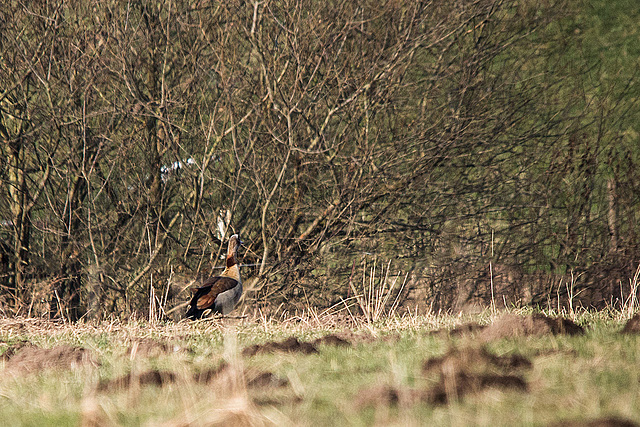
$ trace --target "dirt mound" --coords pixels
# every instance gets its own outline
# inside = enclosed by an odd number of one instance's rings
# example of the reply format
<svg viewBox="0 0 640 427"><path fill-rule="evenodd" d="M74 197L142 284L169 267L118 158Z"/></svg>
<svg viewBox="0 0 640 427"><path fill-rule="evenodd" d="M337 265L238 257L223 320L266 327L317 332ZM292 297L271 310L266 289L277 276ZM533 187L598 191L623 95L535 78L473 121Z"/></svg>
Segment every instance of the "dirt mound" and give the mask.
<svg viewBox="0 0 640 427"><path fill-rule="evenodd" d="M555 422L549 425L549 427L640 427L640 424L636 423L632 421L620 418L614 417L608 418L601 418L592 420L584 421L576 421L564 420L559 422Z"/></svg>
<svg viewBox="0 0 640 427"><path fill-rule="evenodd" d="M355 408L360 409L368 407L385 407L393 405L397 405L405 407L410 405L421 399L424 394L422 390L405 387L392 386L387 384L382 384L373 387L369 387L361 390L355 398L354 404Z"/></svg>
<svg viewBox="0 0 640 427"><path fill-rule="evenodd" d="M257 354L272 353L277 351L282 352L297 352L305 354L309 354L318 353L317 347L313 344L308 342L300 342L296 337L290 337L282 341L270 341L260 345L256 344L245 348L242 352L242 356L249 357Z"/></svg>
<svg viewBox="0 0 640 427"><path fill-rule="evenodd" d="M470 322L458 326L450 330L448 329L439 329L431 332L432 335L443 336L456 336L476 333L485 329L487 325L482 325L476 322Z"/></svg>
<svg viewBox="0 0 640 427"><path fill-rule="evenodd" d="M405 406L420 402L427 402L434 405L444 404L451 401L457 401L466 395L479 393L488 388L499 388L520 391L528 391L528 384L522 376L523 371L531 368L532 364L528 359L520 355L499 356L489 353L485 348L470 347L466 348L452 348L443 356L426 360L423 365L422 371L425 378L437 376L434 386L428 387L404 387L385 384L364 389L355 397L355 407L360 408L368 406L385 406L394 405Z"/></svg>
<svg viewBox="0 0 640 427"><path fill-rule="evenodd" d="M351 347L351 342L334 334L330 334L325 336L324 336L311 342L315 346L324 344L325 345L329 345L343 347Z"/></svg>
<svg viewBox="0 0 640 427"><path fill-rule="evenodd" d="M1 359L3 360L7 360L13 356L17 352L24 347L28 346L35 347L25 340L21 340L16 342L10 343L4 341L0 343L4 348L6 345L6 349L3 351Z"/></svg>
<svg viewBox="0 0 640 427"><path fill-rule="evenodd" d="M431 389L427 390L423 398L433 404L443 404L450 401L455 401L468 394L474 394L488 388L506 388L524 391L528 389L527 383L521 375L521 371L531 367L531 362L525 357L518 355L499 356L491 354L485 348L452 348L443 356L425 361L423 365L423 374L428 375L439 374L439 380Z"/></svg>
<svg viewBox="0 0 640 427"><path fill-rule="evenodd" d="M329 334L309 342L300 342L296 337L290 337L282 341L273 341L267 342L261 345L253 345L245 348L242 353L245 356L249 357L259 353L270 353L278 351L285 352L299 352L305 354L312 354L318 352L317 345L327 345L345 347L349 347L353 345L348 336L356 340L360 339L366 342L371 342L377 340L372 336L366 336L349 333L342 333L338 334Z"/></svg>
<svg viewBox="0 0 640 427"><path fill-rule="evenodd" d="M500 339L527 336L536 336L550 334L558 335L556 334L576 335L584 333L584 329L570 320L559 317L555 318L548 317L541 314L533 314L525 316L521 316L512 314L505 314L497 319L491 324L480 332L479 337L482 341L491 341Z"/></svg>
<svg viewBox="0 0 640 427"><path fill-rule="evenodd" d="M247 387L252 388L277 388L286 386L289 384L288 380L280 377L268 371L261 371L263 372L248 373L250 372L245 373Z"/></svg>
<svg viewBox="0 0 640 427"><path fill-rule="evenodd" d="M109 391L127 389L135 385L140 386L152 385L161 386L176 381L176 374L172 372L153 369L153 370L144 371L139 373L129 373L120 377L111 380L100 382L98 386L98 391Z"/></svg>
<svg viewBox="0 0 640 427"><path fill-rule="evenodd" d="M640 314L636 314L627 322L621 332L623 333L630 334L639 334L640 332Z"/></svg>
<svg viewBox="0 0 640 427"><path fill-rule="evenodd" d="M222 362L218 367L198 372L195 373L193 377L194 381L200 383L206 383L210 382L215 379L223 372L229 368L229 364L226 362Z"/></svg>
<svg viewBox="0 0 640 427"><path fill-rule="evenodd" d="M47 349L29 345L23 345L9 357L5 365L6 369L16 373L24 373L37 372L46 369L73 369L88 363L96 364L92 354L88 349L63 345Z"/></svg>
<svg viewBox="0 0 640 427"><path fill-rule="evenodd" d="M400 338L400 334L396 333L387 334L383 335L374 335L373 333L366 331L355 331L346 329L334 335L343 340L348 342L352 345L377 343L381 342L392 343L397 342Z"/></svg>
<svg viewBox="0 0 640 427"><path fill-rule="evenodd" d="M439 405L458 400L466 395L479 393L489 388L505 388L520 391L528 391L528 386L525 380L518 375L480 374L461 372L454 376L447 382L441 382L429 389L402 387L397 387L386 385L361 390L354 400L355 407L359 409L370 406L389 406L394 405L409 406L418 402L427 402L434 405Z"/></svg>
<svg viewBox="0 0 640 427"><path fill-rule="evenodd" d="M452 336L474 333L484 330L488 326L474 322L470 322L465 324L460 325L452 329L449 333Z"/></svg>
<svg viewBox="0 0 640 427"><path fill-rule="evenodd" d="M451 401L456 401L469 394L476 394L488 388L506 388L521 391L527 391L528 387L527 383L521 376L515 375L491 374L483 374L469 373L464 371L451 375L443 376L440 382L428 392L426 400L433 404L445 404Z"/></svg>
<svg viewBox="0 0 640 427"><path fill-rule="evenodd" d="M246 385L250 388L257 388L272 387L274 388L288 386L288 380L282 378L268 371L245 370L243 373ZM193 381L200 383L208 383L219 380L226 376L232 376L231 367L227 362L222 362L218 367L196 373L193 377Z"/></svg>
<svg viewBox="0 0 640 427"><path fill-rule="evenodd" d="M460 372L465 370L482 371L490 370L503 372L506 371L510 372L522 369L529 369L532 365L530 361L523 356L515 354L513 355L497 356L490 353L483 347L478 348L474 347L465 347L463 348L452 348L442 356L426 360L423 365L423 374L429 374L436 372L448 372L455 371Z"/></svg>
<svg viewBox="0 0 640 427"><path fill-rule="evenodd" d="M181 378L175 373L170 371L161 371L156 369L153 369L141 372L130 372L122 376L113 379L99 382L98 391L116 391L138 386L154 385L160 387L177 381ZM264 388L269 387L276 388L288 385L288 381L268 371L261 371L247 370L242 373L246 384L248 388ZM228 380L230 376L234 376L228 363L223 362L216 368L196 373L193 377L194 381L200 383L210 383L216 381L221 381Z"/></svg>
<svg viewBox="0 0 640 427"><path fill-rule="evenodd" d="M149 358L158 357L168 353L172 353L181 350L178 346L173 345L153 339L146 338L132 340L131 344L127 349L126 353L132 360L137 357L142 357Z"/></svg>
<svg viewBox="0 0 640 427"><path fill-rule="evenodd" d="M362 331L356 332L347 329L336 334L337 337L344 340L349 342L353 345L358 343L362 343L367 344L379 341L381 339L375 336L371 333Z"/></svg>

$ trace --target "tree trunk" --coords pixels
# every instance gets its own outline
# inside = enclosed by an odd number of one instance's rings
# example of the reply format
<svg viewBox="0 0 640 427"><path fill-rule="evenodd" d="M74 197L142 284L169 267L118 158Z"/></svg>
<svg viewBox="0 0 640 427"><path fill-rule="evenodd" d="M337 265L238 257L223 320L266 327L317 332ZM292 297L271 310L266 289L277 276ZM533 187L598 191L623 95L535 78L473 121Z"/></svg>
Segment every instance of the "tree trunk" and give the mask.
<svg viewBox="0 0 640 427"><path fill-rule="evenodd" d="M610 239L610 252L616 252L618 248L618 236L617 223L616 200L616 185L615 178L609 178L607 182L607 189L608 211L608 224Z"/></svg>
<svg viewBox="0 0 640 427"><path fill-rule="evenodd" d="M13 230L12 261L10 268L9 287L15 302L18 303L20 298L20 290L23 284L24 278L24 268L28 263L29 242L30 234L30 224L28 218L28 210L26 209L27 197L27 191L24 167L24 151L20 142L12 144L9 160L8 174L9 190L9 200Z"/></svg>

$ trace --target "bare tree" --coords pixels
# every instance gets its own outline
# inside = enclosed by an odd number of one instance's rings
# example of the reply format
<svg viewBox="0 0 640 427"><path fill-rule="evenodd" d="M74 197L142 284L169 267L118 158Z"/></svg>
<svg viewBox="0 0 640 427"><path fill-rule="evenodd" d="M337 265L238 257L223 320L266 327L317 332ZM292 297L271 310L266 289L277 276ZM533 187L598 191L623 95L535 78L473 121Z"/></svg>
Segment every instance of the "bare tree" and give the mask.
<svg viewBox="0 0 640 427"><path fill-rule="evenodd" d="M489 280L504 280L496 289L512 302L541 300L556 277L572 272L581 275L579 286L589 288L615 266L615 277L625 274L638 251L636 151L629 138L635 104L628 98L635 76L623 88L607 82L592 83L593 66L577 54L578 34L558 24L573 21L577 8L571 1L539 4L499 0L410 2L406 1L257 1L249 2L139 1L115 2L11 3L0 5L0 129L2 157L0 183L1 298L12 301L12 310L34 309L44 300L43 312L72 319L82 316L146 311L157 290L185 299L188 282L216 266L229 231L240 232L246 245L247 276L254 276L246 296L268 304L303 292L311 303L329 304L344 296L353 265L372 255L392 259L414 275L411 287L444 308L487 299ZM541 286L523 286L527 276Z"/></svg>

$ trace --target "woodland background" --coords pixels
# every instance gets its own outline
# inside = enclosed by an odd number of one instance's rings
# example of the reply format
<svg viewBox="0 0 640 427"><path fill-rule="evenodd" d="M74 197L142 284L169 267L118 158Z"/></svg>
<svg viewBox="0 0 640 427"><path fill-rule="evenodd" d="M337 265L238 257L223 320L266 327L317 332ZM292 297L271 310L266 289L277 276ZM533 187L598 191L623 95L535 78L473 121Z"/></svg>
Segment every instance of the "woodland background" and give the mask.
<svg viewBox="0 0 640 427"><path fill-rule="evenodd" d="M408 306L455 310L493 300L503 304L554 304L565 301L596 308L622 303L630 294L630 281L640 260L640 162L638 88L640 5L633 0L283 1L9 1L0 3L0 312L71 318L128 315L186 300L193 279L213 272L232 230L240 233L246 247L241 253L245 280L247 301L261 308L271 305L328 307L351 295L350 281L362 282L374 261L408 280L400 298Z"/></svg>

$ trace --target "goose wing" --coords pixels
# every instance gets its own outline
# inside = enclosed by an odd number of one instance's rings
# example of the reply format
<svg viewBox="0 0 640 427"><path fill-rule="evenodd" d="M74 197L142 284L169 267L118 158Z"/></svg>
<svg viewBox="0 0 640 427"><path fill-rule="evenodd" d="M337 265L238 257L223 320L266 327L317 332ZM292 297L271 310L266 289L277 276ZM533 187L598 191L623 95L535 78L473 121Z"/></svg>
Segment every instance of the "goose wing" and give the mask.
<svg viewBox="0 0 640 427"><path fill-rule="evenodd" d="M205 310L213 307L215 301L218 295L237 286L239 283L238 281L229 277L223 277L217 276L209 279L201 286L196 289L196 292L191 301L190 305L193 307L197 307L198 310Z"/></svg>

